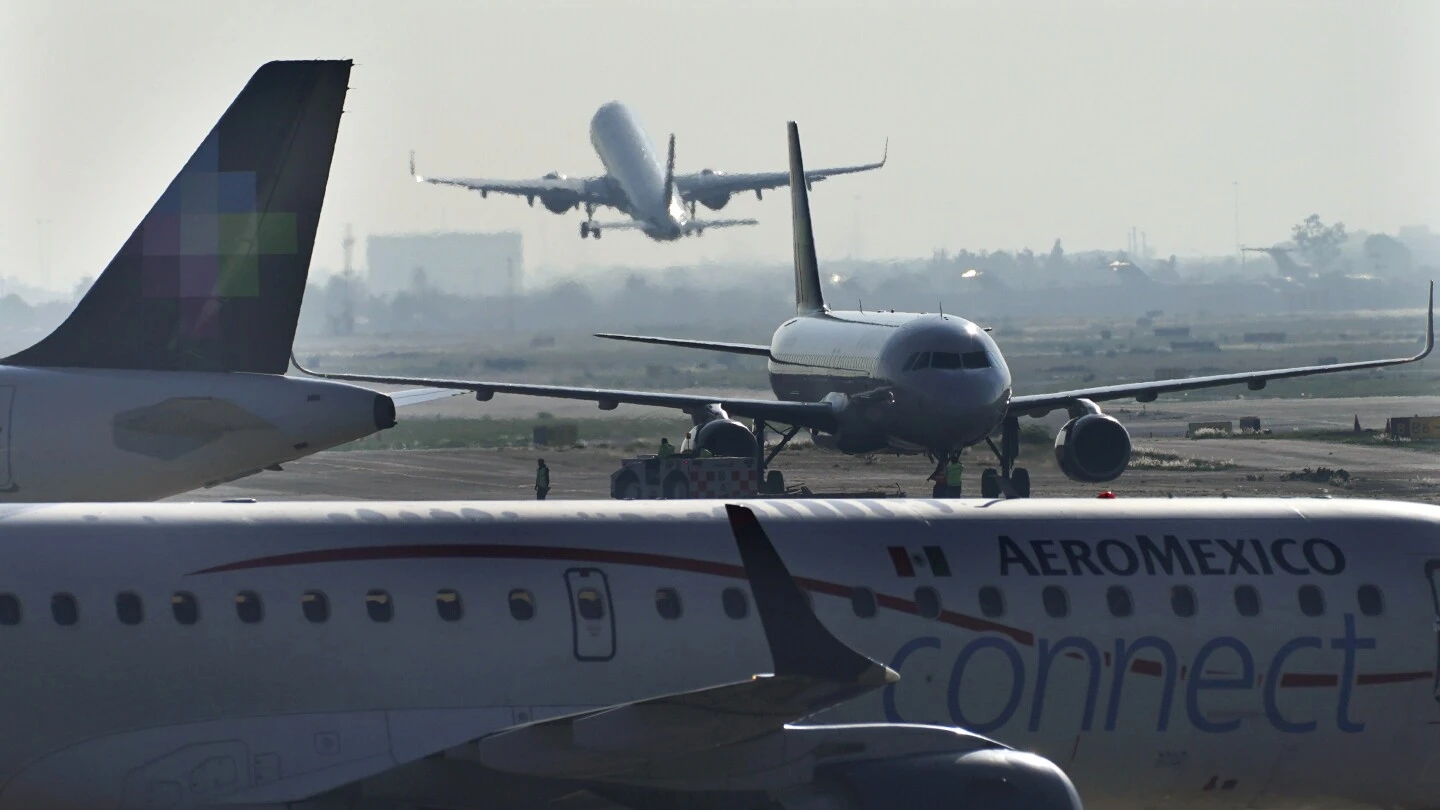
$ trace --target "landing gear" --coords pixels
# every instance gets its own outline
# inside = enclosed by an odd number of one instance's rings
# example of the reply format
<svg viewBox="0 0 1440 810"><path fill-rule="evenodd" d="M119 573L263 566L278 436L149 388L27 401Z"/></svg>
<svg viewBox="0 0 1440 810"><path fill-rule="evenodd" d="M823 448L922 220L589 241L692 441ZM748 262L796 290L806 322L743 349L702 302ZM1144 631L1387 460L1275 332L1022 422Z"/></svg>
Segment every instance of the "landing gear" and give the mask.
<svg viewBox="0 0 1440 810"><path fill-rule="evenodd" d="M800 431L799 427L793 426L783 431L778 431L781 438L780 442L767 454L765 447L765 437L767 426L765 420L755 419L753 432L756 442L757 453L756 458L758 487L760 494L784 494L785 486L783 474L777 470L771 470L767 472L767 468L776 456Z"/></svg>
<svg viewBox="0 0 1440 810"><path fill-rule="evenodd" d="M1019 431L1018 418L1014 416L1007 416L1002 424L1001 444L998 448L987 436L986 442L999 460L1000 469L988 468L982 472L981 483L981 493L983 498L994 498L1003 496L1007 498L1029 498L1031 490L1028 469L1014 467L1019 451Z"/></svg>
<svg viewBox="0 0 1440 810"><path fill-rule="evenodd" d="M582 239L592 235L598 240L601 236L601 229L593 223L593 218L595 211L596 205L587 203L584 207L588 219L580 224L580 234Z"/></svg>

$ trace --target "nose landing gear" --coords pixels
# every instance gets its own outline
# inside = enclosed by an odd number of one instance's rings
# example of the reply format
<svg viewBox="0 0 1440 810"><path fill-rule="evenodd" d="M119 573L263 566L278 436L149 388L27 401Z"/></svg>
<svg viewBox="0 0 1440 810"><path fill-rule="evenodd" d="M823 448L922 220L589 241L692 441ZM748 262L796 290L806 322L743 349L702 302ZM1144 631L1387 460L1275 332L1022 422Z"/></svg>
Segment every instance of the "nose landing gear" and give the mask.
<svg viewBox="0 0 1440 810"><path fill-rule="evenodd" d="M994 468L987 468L981 473L981 494L983 498L995 498L1003 496L1007 498L1029 498L1031 489L1028 469L1013 466L1019 454L1019 431L1018 418L1014 416L1007 416L1002 424L1001 444L998 448L988 436L986 442L998 459L1000 466L998 471Z"/></svg>

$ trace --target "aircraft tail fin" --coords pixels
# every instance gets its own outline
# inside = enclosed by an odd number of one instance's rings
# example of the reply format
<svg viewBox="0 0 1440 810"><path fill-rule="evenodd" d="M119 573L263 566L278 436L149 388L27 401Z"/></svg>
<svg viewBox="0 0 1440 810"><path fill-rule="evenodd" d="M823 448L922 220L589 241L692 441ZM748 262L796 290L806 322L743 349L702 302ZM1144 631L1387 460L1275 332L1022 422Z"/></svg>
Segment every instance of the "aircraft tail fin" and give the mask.
<svg viewBox="0 0 1440 810"><path fill-rule="evenodd" d="M665 208L669 207L673 198L675 186L675 136L672 132L669 138L668 151L662 204Z"/></svg>
<svg viewBox="0 0 1440 810"><path fill-rule="evenodd" d="M792 205L792 231L797 315L827 311L821 288L808 197L808 192L797 125L793 121L788 123L790 190Z"/></svg>
<svg viewBox="0 0 1440 810"><path fill-rule="evenodd" d="M42 341L0 362L28 366L285 373L295 333L351 67L350 61L274 61L260 67L66 320Z"/></svg>

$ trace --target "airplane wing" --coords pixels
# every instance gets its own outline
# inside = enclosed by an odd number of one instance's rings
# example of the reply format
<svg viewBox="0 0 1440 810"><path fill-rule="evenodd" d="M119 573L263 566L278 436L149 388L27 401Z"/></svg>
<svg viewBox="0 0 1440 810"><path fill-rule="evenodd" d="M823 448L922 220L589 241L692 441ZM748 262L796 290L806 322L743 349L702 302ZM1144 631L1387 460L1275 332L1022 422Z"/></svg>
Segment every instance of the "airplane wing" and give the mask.
<svg viewBox="0 0 1440 810"><path fill-rule="evenodd" d="M1431 282L1424 349L1417 354L1407 357L1275 369L1086 388L1048 394L1020 396L1012 398L1009 412L1019 415L1042 416L1053 410L1072 407L1078 400L1110 401L1134 397L1138 402L1152 402L1161 394L1244 383L1252 390L1262 390L1268 381L1313 375L1378 368L1415 362L1429 356L1434 346L1433 311L1434 282Z"/></svg>
<svg viewBox="0 0 1440 810"><path fill-rule="evenodd" d="M484 196L495 193L532 198L546 194L560 193L574 196L578 202L616 207L617 202L610 193L611 187L607 177L568 177L559 175L516 181L485 178L443 177L423 176L416 172L413 151L410 156L410 173L416 182L459 187L479 192Z"/></svg>
<svg viewBox="0 0 1440 810"><path fill-rule="evenodd" d="M758 225L758 220L750 218L743 219L714 219L710 220L692 219L686 221L685 230L689 232L702 233L704 230Z"/></svg>
<svg viewBox="0 0 1440 810"><path fill-rule="evenodd" d="M688 202L709 193L723 192L734 193L746 191L760 191L788 186L790 179L789 171L736 174L717 172L706 172L681 175L675 178L676 185L684 200ZM805 174L807 184L824 180L829 177L875 170L883 167L888 159L888 138L881 161L867 164L807 170Z"/></svg>
<svg viewBox="0 0 1440 810"><path fill-rule="evenodd" d="M455 396L463 392L452 389L436 388L418 388L392 392L388 393L397 408L405 407Z"/></svg>
<svg viewBox="0 0 1440 810"><path fill-rule="evenodd" d="M674 408L689 413L701 413L716 405L722 407L728 415L831 432L837 429L840 406L829 402L794 402L758 399L676 394L653 392L485 381L397 377L356 374L324 373L304 369L292 355L292 362L300 372L318 378L386 385L420 386L474 392L478 400L485 401L500 393L592 401L604 410L611 410L621 404Z"/></svg>
<svg viewBox="0 0 1440 810"><path fill-rule="evenodd" d="M695 340L607 333L596 333L594 337L624 341L689 348L757 356L770 357L770 347L767 345Z"/></svg>

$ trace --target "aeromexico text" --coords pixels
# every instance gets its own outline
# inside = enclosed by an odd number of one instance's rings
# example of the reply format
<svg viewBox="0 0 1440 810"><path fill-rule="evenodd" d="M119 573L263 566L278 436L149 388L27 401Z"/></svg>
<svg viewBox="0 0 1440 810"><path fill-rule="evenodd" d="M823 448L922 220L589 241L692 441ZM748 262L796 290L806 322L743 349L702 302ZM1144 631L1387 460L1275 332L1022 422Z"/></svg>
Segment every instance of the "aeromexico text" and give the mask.
<svg viewBox="0 0 1440 810"><path fill-rule="evenodd" d="M1004 534L998 537L1000 575L1060 576L1107 575L1121 577L1140 575L1207 576L1256 575L1335 576L1344 572L1347 562L1341 549L1324 537L1263 539L1257 538L1181 538L1167 533L1157 539L1145 534L1136 534L1134 540L1108 539L1097 540L1045 539L1018 541Z"/></svg>

